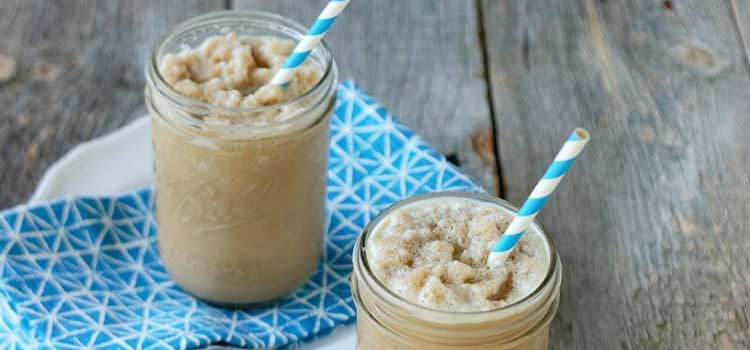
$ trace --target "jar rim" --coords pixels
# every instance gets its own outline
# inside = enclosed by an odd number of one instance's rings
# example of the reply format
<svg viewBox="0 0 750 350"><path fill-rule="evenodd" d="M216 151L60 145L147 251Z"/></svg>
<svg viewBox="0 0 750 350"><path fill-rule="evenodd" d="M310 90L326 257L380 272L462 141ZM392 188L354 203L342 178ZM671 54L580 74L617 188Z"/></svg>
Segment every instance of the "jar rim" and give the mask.
<svg viewBox="0 0 750 350"><path fill-rule="evenodd" d="M541 225L534 220L531 224L534 229L540 233L548 247L550 257L548 269L545 276L536 288L526 296L512 303L499 308L479 311L451 311L431 308L406 299L386 287L373 273L367 260L366 247L367 237L380 222L392 212L406 205L428 199L450 197L476 200L497 205L506 210L516 213L520 210L505 200L487 194L470 192L448 191L440 191L410 197L395 203L386 208L367 224L355 245L355 257L361 261L368 278L362 282L367 283L369 279L374 282L379 290L384 291L389 298L409 307L413 307L422 312L440 317L446 317L458 315L482 317L503 312L511 312L517 309L526 302L543 293L546 287L553 282L559 263L559 258L554 244Z"/></svg>
<svg viewBox="0 0 750 350"><path fill-rule="evenodd" d="M165 97L172 103L189 106L217 113L239 114L244 113L257 113L275 110L297 103L317 94L325 95L328 87L336 82L337 68L330 48L324 38L312 51L319 51L324 57L324 62L323 74L314 86L301 95L271 105L248 108L219 106L181 94L166 82L159 69L158 57L164 46L186 33L206 26L217 25L230 21L251 23L258 20L272 21L288 30L290 34L299 38L303 37L307 29L296 21L272 12L253 10L223 10L200 15L187 20L179 24L166 34L162 36L152 50L146 65L146 74L147 82L160 94ZM292 122L297 118L291 118L278 123ZM252 126L254 123L245 123Z"/></svg>

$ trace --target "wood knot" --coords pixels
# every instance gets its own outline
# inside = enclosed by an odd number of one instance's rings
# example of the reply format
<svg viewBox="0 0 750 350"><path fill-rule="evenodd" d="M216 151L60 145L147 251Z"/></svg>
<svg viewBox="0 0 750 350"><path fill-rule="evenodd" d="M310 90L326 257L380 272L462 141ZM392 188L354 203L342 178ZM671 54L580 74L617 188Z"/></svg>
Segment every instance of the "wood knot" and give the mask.
<svg viewBox="0 0 750 350"><path fill-rule="evenodd" d="M48 63L43 62L34 65L32 72L32 78L36 80L47 81L49 82L57 80L62 72L62 69L58 66Z"/></svg>
<svg viewBox="0 0 750 350"><path fill-rule="evenodd" d="M670 0L663 0L661 4L662 8L663 8L670 11L674 9L674 5L672 1Z"/></svg>
<svg viewBox="0 0 750 350"><path fill-rule="evenodd" d="M25 113L22 113L17 116L16 117L16 125L19 127L27 127L30 125L32 120L30 115Z"/></svg>
<svg viewBox="0 0 750 350"><path fill-rule="evenodd" d="M692 216L678 214L675 218L675 223L677 227L683 234L687 235L691 235L695 233L698 229L698 225L695 218Z"/></svg>
<svg viewBox="0 0 750 350"><path fill-rule="evenodd" d="M642 126L640 130L638 135L640 140L644 143L651 143L655 141L657 136L654 130L649 126Z"/></svg>
<svg viewBox="0 0 750 350"><path fill-rule="evenodd" d="M478 155L484 166L494 168L496 163L495 151L495 147L492 128L484 128L475 132L471 137L471 143L473 151Z"/></svg>
<svg viewBox="0 0 750 350"><path fill-rule="evenodd" d="M0 53L0 84L8 82L12 80L15 76L17 71L17 67L16 60L9 56Z"/></svg>
<svg viewBox="0 0 750 350"><path fill-rule="evenodd" d="M39 157L39 143L31 143L27 148L24 155L24 163L22 172L27 173L36 167L36 163Z"/></svg>
<svg viewBox="0 0 750 350"><path fill-rule="evenodd" d="M697 41L685 42L680 43L673 48L673 55L679 63L696 71L705 75L713 76L718 74L726 67L726 63L714 50L702 43Z"/></svg>

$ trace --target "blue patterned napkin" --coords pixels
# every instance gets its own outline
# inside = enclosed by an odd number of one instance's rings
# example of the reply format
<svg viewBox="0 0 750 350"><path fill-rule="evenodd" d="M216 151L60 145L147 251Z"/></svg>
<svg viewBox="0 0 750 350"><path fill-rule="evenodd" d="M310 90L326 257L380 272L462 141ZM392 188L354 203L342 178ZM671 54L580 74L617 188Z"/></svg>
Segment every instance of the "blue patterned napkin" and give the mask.
<svg viewBox="0 0 750 350"><path fill-rule="evenodd" d="M328 178L327 211L329 217L326 244L321 264L310 281L296 292L271 305L240 310L213 307L191 297L174 284L162 266L156 246L156 228L152 212L154 201L152 189L146 189L114 197L85 197L65 198L43 204L19 207L0 213L0 349L186 349L215 344L259 349L289 347L312 340L355 320L355 310L350 292L351 253L355 239L365 225L381 210L396 201L415 194L440 190L480 190L472 182L409 130L394 120L391 114L349 80L338 86L338 102L333 120Z"/></svg>

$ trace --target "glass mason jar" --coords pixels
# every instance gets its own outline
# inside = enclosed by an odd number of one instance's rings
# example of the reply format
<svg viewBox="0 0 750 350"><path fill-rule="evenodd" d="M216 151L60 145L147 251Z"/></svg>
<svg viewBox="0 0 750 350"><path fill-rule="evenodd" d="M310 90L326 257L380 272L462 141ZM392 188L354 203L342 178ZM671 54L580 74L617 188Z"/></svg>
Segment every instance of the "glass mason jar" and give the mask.
<svg viewBox="0 0 750 350"><path fill-rule="evenodd" d="M538 350L547 349L549 338L549 325L557 310L561 283L562 268L553 244L538 224L534 222L526 234L537 234L541 236L546 246L550 264L542 283L530 295L510 305L494 310L474 312L453 312L428 308L406 300L386 288L375 276L368 265L366 250L369 235L385 217L401 207L423 200L439 198L458 198L475 200L495 205L511 218L518 210L507 202L487 195L456 192L439 192L409 198L387 208L368 224L355 245L353 256L354 270L352 280L352 292L357 308L357 350L379 350L383 349L408 350Z"/></svg>
<svg viewBox="0 0 750 350"><path fill-rule="evenodd" d="M176 27L154 50L146 65L147 85L145 90L146 102L151 113L156 183L156 212L159 248L164 265L177 284L190 293L209 302L227 305L241 305L268 301L286 295L302 285L312 275L321 255L325 216L325 191L330 119L334 109L337 81L337 70L329 48L324 43L316 46L308 59L321 70L321 79L312 89L301 95L273 105L255 108L229 108L213 105L182 95L170 87L159 72L159 64L166 54L179 52L185 47L197 47L208 37L235 31L239 37L268 36L298 40L307 32L304 27L286 18L270 13L251 11L223 11L196 17ZM232 123L216 122L217 116L231 117ZM284 118L261 118L275 113Z"/></svg>

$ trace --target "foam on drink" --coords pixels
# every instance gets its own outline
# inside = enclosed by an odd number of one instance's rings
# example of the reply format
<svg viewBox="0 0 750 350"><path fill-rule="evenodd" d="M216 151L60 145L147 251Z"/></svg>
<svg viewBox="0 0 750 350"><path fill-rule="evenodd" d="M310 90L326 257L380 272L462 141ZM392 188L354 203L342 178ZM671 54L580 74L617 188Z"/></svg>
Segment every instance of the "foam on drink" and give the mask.
<svg viewBox="0 0 750 350"><path fill-rule="evenodd" d="M540 233L532 229L519 241L519 245L505 265L491 268L487 268L487 259L494 244L512 219L503 209L490 203L464 198L433 198L409 204L391 213L373 230L366 243L367 260L376 278L389 289L405 299L430 308L453 311L482 311L500 308L520 300L531 293L542 283L550 263L549 252Z"/></svg>
<svg viewBox="0 0 750 350"><path fill-rule="evenodd" d="M163 78L170 86L183 95L217 106L231 108L255 108L273 105L304 94L317 84L321 77L321 71L313 62L307 61L295 72L295 77L286 89L269 84L273 76L283 65L287 57L292 53L295 44L292 40L269 36L247 37L239 37L236 32L230 31L223 35L218 35L207 38L197 48L185 47L181 52L166 54L160 63L159 70ZM264 118L270 120L281 120L292 115L280 109L266 114L252 113L253 118ZM219 115L225 121L244 117L248 114Z"/></svg>

